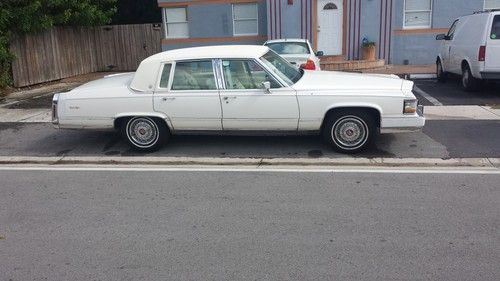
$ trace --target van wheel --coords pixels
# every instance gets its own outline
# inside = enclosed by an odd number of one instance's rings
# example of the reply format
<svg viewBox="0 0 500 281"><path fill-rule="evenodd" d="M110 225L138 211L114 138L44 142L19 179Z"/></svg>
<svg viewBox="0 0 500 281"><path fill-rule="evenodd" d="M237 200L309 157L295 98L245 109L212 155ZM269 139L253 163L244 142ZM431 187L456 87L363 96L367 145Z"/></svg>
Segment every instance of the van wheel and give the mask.
<svg viewBox="0 0 500 281"><path fill-rule="evenodd" d="M140 117L134 117L123 121L121 128L122 135L133 149L145 152L150 152L158 150L170 137L170 133L164 121L156 118L142 116Z"/></svg>
<svg viewBox="0 0 500 281"><path fill-rule="evenodd" d="M468 64L465 64L462 69L462 85L465 90L469 92L476 91L478 88L479 84L479 80L473 77L470 68Z"/></svg>
<svg viewBox="0 0 500 281"><path fill-rule="evenodd" d="M447 73L443 71L443 69L441 60L438 60L436 64L436 73L438 82L445 83L447 79Z"/></svg>
<svg viewBox="0 0 500 281"><path fill-rule="evenodd" d="M345 111L333 113L326 118L322 134L325 140L332 145L335 150L342 153L351 154L357 153L362 151L373 144L376 131L376 126L374 120L370 114L360 110L349 112Z"/></svg>

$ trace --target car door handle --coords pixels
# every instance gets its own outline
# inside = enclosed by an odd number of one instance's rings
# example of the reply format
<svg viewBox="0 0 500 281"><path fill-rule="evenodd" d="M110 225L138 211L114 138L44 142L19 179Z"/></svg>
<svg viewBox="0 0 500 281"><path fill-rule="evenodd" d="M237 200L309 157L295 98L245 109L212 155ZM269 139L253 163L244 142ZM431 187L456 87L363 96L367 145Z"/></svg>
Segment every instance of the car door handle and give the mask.
<svg viewBox="0 0 500 281"><path fill-rule="evenodd" d="M238 97L234 96L229 97L225 96L227 97L222 98L227 101L227 100L231 99L235 99Z"/></svg>
<svg viewBox="0 0 500 281"><path fill-rule="evenodd" d="M164 101L175 100L175 97L163 97L162 100Z"/></svg>

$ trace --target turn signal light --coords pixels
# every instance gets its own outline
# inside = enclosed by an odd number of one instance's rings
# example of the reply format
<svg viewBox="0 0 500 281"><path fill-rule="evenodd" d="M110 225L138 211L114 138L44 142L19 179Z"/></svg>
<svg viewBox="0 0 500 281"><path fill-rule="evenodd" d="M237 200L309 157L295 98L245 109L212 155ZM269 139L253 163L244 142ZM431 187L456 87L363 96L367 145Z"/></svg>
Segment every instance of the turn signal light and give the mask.
<svg viewBox="0 0 500 281"><path fill-rule="evenodd" d="M307 70L315 70L316 68L316 67L313 60L309 59L308 59L306 63L302 64L301 64L300 68Z"/></svg>

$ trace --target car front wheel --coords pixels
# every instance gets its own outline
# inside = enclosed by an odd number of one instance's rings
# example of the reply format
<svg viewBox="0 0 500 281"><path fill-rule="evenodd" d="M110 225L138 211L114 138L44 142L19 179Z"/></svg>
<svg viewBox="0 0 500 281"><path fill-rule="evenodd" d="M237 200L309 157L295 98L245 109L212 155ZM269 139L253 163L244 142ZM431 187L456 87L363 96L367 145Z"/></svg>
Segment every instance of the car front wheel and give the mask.
<svg viewBox="0 0 500 281"><path fill-rule="evenodd" d="M158 150L162 145L163 143L167 141L170 135L165 122L156 118L146 117L134 117L123 121L125 123L121 126L122 134L132 148L139 151L149 152Z"/></svg>
<svg viewBox="0 0 500 281"><path fill-rule="evenodd" d="M361 111L355 111L353 112L340 112L332 114L327 118L323 132L323 136L327 142L331 144L336 151L343 153L353 154L364 150L372 144L376 130L375 123L371 115Z"/></svg>

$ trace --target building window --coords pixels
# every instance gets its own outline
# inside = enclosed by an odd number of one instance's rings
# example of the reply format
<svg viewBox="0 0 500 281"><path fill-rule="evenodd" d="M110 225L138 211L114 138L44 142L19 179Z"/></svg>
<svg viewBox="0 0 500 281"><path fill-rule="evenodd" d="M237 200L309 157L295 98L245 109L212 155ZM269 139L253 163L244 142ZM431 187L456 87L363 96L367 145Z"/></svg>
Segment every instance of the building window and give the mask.
<svg viewBox="0 0 500 281"><path fill-rule="evenodd" d="M235 36L246 35L258 35L258 7L256 3L250 4L232 4L233 10L233 33Z"/></svg>
<svg viewBox="0 0 500 281"><path fill-rule="evenodd" d="M188 38L189 36L188 29L187 12L185 7L181 7L177 8L164 8L165 33L167 38Z"/></svg>
<svg viewBox="0 0 500 281"><path fill-rule="evenodd" d="M500 9L500 0L485 0L484 8L485 10L492 9Z"/></svg>
<svg viewBox="0 0 500 281"><path fill-rule="evenodd" d="M432 8L432 0L405 0L404 19L404 28L408 29L417 28L431 28Z"/></svg>

